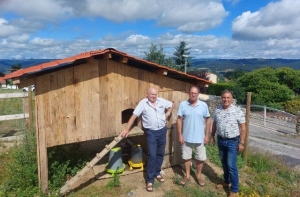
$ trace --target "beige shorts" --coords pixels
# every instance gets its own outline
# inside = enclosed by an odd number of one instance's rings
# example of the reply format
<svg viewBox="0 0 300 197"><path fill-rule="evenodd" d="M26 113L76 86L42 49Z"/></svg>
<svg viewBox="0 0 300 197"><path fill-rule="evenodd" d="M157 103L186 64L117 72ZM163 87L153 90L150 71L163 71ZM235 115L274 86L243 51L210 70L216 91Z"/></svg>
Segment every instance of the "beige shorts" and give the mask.
<svg viewBox="0 0 300 197"><path fill-rule="evenodd" d="M206 154L206 150L204 144L205 143L192 143L184 142L184 144L182 146L182 157L184 160L188 160L192 158L192 153L194 149L194 151L195 155L194 156L195 159L201 161L205 161L207 159Z"/></svg>

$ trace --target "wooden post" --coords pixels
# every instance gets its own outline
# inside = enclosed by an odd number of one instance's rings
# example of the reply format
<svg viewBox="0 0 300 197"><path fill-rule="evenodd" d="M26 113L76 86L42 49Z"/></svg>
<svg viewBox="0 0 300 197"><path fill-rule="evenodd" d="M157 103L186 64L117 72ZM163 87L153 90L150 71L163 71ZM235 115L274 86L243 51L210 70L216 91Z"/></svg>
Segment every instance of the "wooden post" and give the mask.
<svg viewBox="0 0 300 197"><path fill-rule="evenodd" d="M28 89L28 104L29 112L28 110L29 115L29 119L28 124L29 128L32 128L33 120L33 115L32 100L32 93L31 86L29 86Z"/></svg>
<svg viewBox="0 0 300 197"><path fill-rule="evenodd" d="M38 172L39 186L45 194L48 194L49 190L48 183L48 159L46 143L46 135L44 131L40 132L42 131L38 128L37 129L37 152L38 168Z"/></svg>
<svg viewBox="0 0 300 197"><path fill-rule="evenodd" d="M251 92L247 92L247 96L246 111L246 133L245 144L244 155L246 161L247 159L248 150L249 140L249 130L250 114L251 98Z"/></svg>

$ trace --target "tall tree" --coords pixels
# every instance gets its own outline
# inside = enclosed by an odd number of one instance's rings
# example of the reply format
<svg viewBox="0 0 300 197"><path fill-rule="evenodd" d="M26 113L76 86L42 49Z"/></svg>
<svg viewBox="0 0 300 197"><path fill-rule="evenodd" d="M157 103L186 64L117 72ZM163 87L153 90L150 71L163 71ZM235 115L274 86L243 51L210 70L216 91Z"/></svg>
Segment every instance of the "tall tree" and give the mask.
<svg viewBox="0 0 300 197"><path fill-rule="evenodd" d="M152 62L169 67L176 69L174 66L174 64L172 58L170 57L167 58L165 54L164 53L162 45L157 46L152 43L149 49L149 52L144 52L145 56L146 57L142 58L148 61Z"/></svg>
<svg viewBox="0 0 300 197"><path fill-rule="evenodd" d="M284 84L286 85L295 92L295 93L300 94L300 70L293 70L292 68L286 67L276 68L277 74L277 78L278 76L279 82L280 84Z"/></svg>
<svg viewBox="0 0 300 197"><path fill-rule="evenodd" d="M149 49L149 52L144 52L145 56L146 57L142 58L148 61L156 63L162 65L165 63L165 53L164 55L162 45L158 46L153 44L152 42L151 45Z"/></svg>
<svg viewBox="0 0 300 197"><path fill-rule="evenodd" d="M191 65L190 59L192 58L189 51L192 48L188 48L186 42L184 41L180 41L179 45L175 47L174 57L174 63L178 66L180 71L184 71L185 63L185 58L187 58L187 67L190 67ZM184 55L188 56L186 57L182 56Z"/></svg>
<svg viewBox="0 0 300 197"><path fill-rule="evenodd" d="M278 83L279 80L277 76L277 71L273 68L269 67L265 67L245 74L237 80L237 85L244 88L246 92L252 92L253 94L252 102L255 104L266 105L270 106L275 103L279 103L291 100L294 94L294 93L286 84L282 84Z"/></svg>
<svg viewBox="0 0 300 197"><path fill-rule="evenodd" d="M11 72L13 72L22 68L22 65L20 64L15 64L11 66Z"/></svg>

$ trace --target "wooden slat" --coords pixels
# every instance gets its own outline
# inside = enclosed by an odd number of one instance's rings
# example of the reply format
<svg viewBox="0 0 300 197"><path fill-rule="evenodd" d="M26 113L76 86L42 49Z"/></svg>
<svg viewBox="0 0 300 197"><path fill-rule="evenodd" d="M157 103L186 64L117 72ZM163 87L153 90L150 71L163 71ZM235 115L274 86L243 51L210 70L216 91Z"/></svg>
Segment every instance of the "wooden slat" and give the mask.
<svg viewBox="0 0 300 197"><path fill-rule="evenodd" d="M85 72L85 67L83 67L87 64L85 64L78 66L74 67L74 73L75 89L74 93L75 103L75 112L76 116L75 120L77 132L77 139L75 139L79 142L85 140L85 136L86 124L85 119L86 113L84 95L87 94L84 87L84 82L86 79Z"/></svg>
<svg viewBox="0 0 300 197"><path fill-rule="evenodd" d="M115 97L115 109L116 123L115 121L116 126L115 135L119 135L122 129L122 95L123 91L119 88L122 87L122 84L121 84L123 80L122 79L124 74L123 73L123 65L125 65L118 62L115 62L115 82L115 89L114 94L116 94L116 89L120 94L120 95Z"/></svg>
<svg viewBox="0 0 300 197"><path fill-rule="evenodd" d="M149 82L150 78L149 72L142 70L138 70L138 99L139 101L147 96L147 90L150 86Z"/></svg>
<svg viewBox="0 0 300 197"><path fill-rule="evenodd" d="M87 83L89 90L90 88L90 98L85 98L90 100L89 107L90 114L89 120L90 128L90 134L91 132L89 139L98 139L98 134L101 129L99 122L100 114L100 100L99 96L100 92L99 81L99 70L98 61L94 60L89 63L91 64L90 71L90 79L88 85Z"/></svg>
<svg viewBox="0 0 300 197"><path fill-rule="evenodd" d="M107 94L110 95L116 95L108 97L107 101L108 109L107 117L110 123L106 135L106 137L114 136L116 131L116 124L117 120L116 119L116 114L117 112L116 105L120 106L115 102L117 101L116 97L120 95L116 94L116 93L118 89L118 81L117 81L114 79L118 76L117 75L115 72L116 68L117 68L114 61L108 61L107 70L107 80L108 78L107 84L108 90Z"/></svg>
<svg viewBox="0 0 300 197"><path fill-rule="evenodd" d="M0 99L9 98L24 98L28 97L28 93L26 92L22 92L24 93L6 93L0 94Z"/></svg>
<svg viewBox="0 0 300 197"><path fill-rule="evenodd" d="M37 127L39 131L38 132L45 134L46 142L46 146L49 147L55 145L55 143L51 140L52 130L51 113L50 92L50 74L49 74L38 77L37 78L37 82L40 86L36 91L36 106L37 110L36 111L36 115L38 127Z"/></svg>
<svg viewBox="0 0 300 197"><path fill-rule="evenodd" d="M46 194L48 190L48 166L47 145L51 145L48 141L47 143L48 138L45 137L47 137L46 132L50 133L48 128L50 123L49 118L50 115L49 110L50 107L49 102L49 90L50 76L49 74L41 77L36 77L36 82L42 86L36 92L36 104L37 134L37 148L38 168L38 172L39 184L42 189Z"/></svg>
<svg viewBox="0 0 300 197"><path fill-rule="evenodd" d="M58 91L58 75L55 71L54 73L50 73L50 84L51 94L49 94L50 98L51 114L50 115L52 127L50 138L48 140L50 139L51 140L51 144L61 144L59 143L60 139L59 132L60 128L61 120L58 119L62 118L59 116L61 115L59 111L60 110L60 106L61 96L59 92Z"/></svg>
<svg viewBox="0 0 300 197"><path fill-rule="evenodd" d="M70 67L72 68L67 68L65 71L65 85L64 89L65 93L64 98L66 100L65 107L65 113L66 119L65 117L66 131L67 132L66 139L67 143L71 143L76 142L77 137L78 133L76 126L76 113L75 106L76 108L75 99L75 94L74 75L74 67Z"/></svg>
<svg viewBox="0 0 300 197"><path fill-rule="evenodd" d="M121 85L122 92L121 97L122 95L122 110L125 110L133 107L131 105L130 103L129 96L130 95L129 90L128 92L129 87L128 85L130 80L128 74L127 70L130 68L128 66L124 64L122 67L123 73L123 75L122 80L120 85Z"/></svg>
<svg viewBox="0 0 300 197"><path fill-rule="evenodd" d="M162 75L158 75L158 83L160 87L159 91L161 92L164 91L172 91L173 89L172 84L170 78L167 77Z"/></svg>
<svg viewBox="0 0 300 197"><path fill-rule="evenodd" d="M125 85L126 83L126 89L124 89L128 91L128 94L129 104L128 108L132 108L134 109L138 103L139 102L138 93L139 89L138 91L138 69L136 68L130 67L126 67L126 69L124 69L124 75L126 75L126 79Z"/></svg>
<svg viewBox="0 0 300 197"><path fill-rule="evenodd" d="M106 135L107 137L107 131L109 127L109 122L107 117L108 111L108 94L107 79L108 81L106 74L107 76L107 64L108 60L99 60L99 88L100 92L99 96L100 102L100 123L99 125L101 129L99 130L98 137L100 138L104 138Z"/></svg>
<svg viewBox="0 0 300 197"><path fill-rule="evenodd" d="M150 79L149 83L150 81L150 86L153 87L154 87L159 91L160 91L159 76L158 74L154 73L150 73Z"/></svg>
<svg viewBox="0 0 300 197"><path fill-rule="evenodd" d="M57 126L55 132L55 139L57 140L56 144L66 144L67 142L67 136L68 136L67 132L66 117L66 107L65 109L66 104L68 101L66 97L65 84L66 69L64 69L57 72L57 86L55 90L53 91L57 92L57 97L54 99L58 102L55 104L56 112L56 116L55 125ZM52 107L54 107L54 103L52 103Z"/></svg>
<svg viewBox="0 0 300 197"><path fill-rule="evenodd" d="M29 118L29 113L25 113L23 114L18 114L8 115L4 115L0 116L0 121L13 120L18 119L22 119Z"/></svg>
<svg viewBox="0 0 300 197"><path fill-rule="evenodd" d="M177 107L173 109L172 116L174 124L172 134L172 138L169 140L172 140L174 142L173 147L172 164L173 165L179 164L181 160L181 145L178 140L177 126L176 124L178 108L181 101L181 97L179 96L183 93L177 91L173 91L173 94L172 94L174 102Z"/></svg>

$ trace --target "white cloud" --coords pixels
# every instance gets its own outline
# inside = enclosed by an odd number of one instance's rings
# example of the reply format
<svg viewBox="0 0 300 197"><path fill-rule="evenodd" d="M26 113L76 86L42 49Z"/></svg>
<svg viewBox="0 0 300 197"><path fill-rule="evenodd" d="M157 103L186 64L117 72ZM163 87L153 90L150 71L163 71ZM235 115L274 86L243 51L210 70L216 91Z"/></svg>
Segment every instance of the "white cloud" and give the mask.
<svg viewBox="0 0 300 197"><path fill-rule="evenodd" d="M0 12L13 12L31 20L44 21L55 23L60 20L66 20L73 17L89 17L91 18L100 17L117 22L122 22L146 20L156 20L158 25L177 28L179 31L188 32L202 31L220 25L223 20L228 14L225 10L220 0L166 0L138 0L140 1L132 0L104 0L100 1L96 0L77 0L73 1L65 0L56 1L48 0L32 0L28 1L18 0L2 1Z"/></svg>
<svg viewBox="0 0 300 197"><path fill-rule="evenodd" d="M238 4L240 1L241 0L223 0L224 2L234 5Z"/></svg>
<svg viewBox="0 0 300 197"><path fill-rule="evenodd" d="M72 7L65 7L62 1L42 0L30 0L26 1L22 0L10 0L8 1L1 1L0 4L0 12L13 12L21 16L31 20L39 20L55 22L56 20L61 19L72 16L73 15L73 11Z"/></svg>
<svg viewBox="0 0 300 197"><path fill-rule="evenodd" d="M146 43L149 43L150 39L148 36L138 35L130 35L125 41L126 43L130 45L134 44L134 45Z"/></svg>
<svg viewBox="0 0 300 197"><path fill-rule="evenodd" d="M40 29L43 25L42 23L33 21L29 21L22 18L18 19L14 19L10 21L5 20L7 19L0 18L0 30L1 28L0 34L0 38L5 38L13 36L21 36L25 34L33 33L34 32L38 29Z"/></svg>
<svg viewBox="0 0 300 197"><path fill-rule="evenodd" d="M53 44L54 40L52 39L46 39L38 38L35 38L29 42L33 44L33 45L45 47L45 46L49 46Z"/></svg>
<svg viewBox="0 0 300 197"><path fill-rule="evenodd" d="M7 20L6 20L2 18L0 18L0 30L1 28L0 34L0 38L2 37L6 37L10 35L15 34L20 31L17 29L19 28L12 26L14 25L10 25Z"/></svg>
<svg viewBox="0 0 300 197"><path fill-rule="evenodd" d="M173 55L174 47L178 45L180 41L186 41L191 50L191 55L197 58L243 58L248 57L271 58L299 58L300 50L300 16L299 11L300 1L289 0L275 1L255 12L246 11L232 22L233 39L213 35L195 34L189 35L185 32L195 32L207 30L217 27L221 24L228 13L222 4L222 0L132 0L104 0L100 1L94 0L76 0L72 1L66 0L27 0L0 1L0 59L17 57L28 58L63 58L71 56L87 51L98 49L103 49L111 47L137 57L143 57L145 52L149 50L151 43L163 46L165 53L169 56ZM88 16L91 20L88 28L80 23L70 24L72 18L86 19ZM140 25L141 20L151 24L148 36L145 30L135 29L134 24ZM124 22L134 29L119 30L111 24L120 22ZM100 18L104 18L111 21L102 20L105 25L101 26L101 30L93 28L100 24L92 22ZM223 0L224 2L236 5L240 0ZM153 20L159 27L167 27L170 29L153 27ZM107 34L102 35L105 30L109 30ZM157 28L157 32L152 31ZM108 24L113 26L104 26Z"/></svg>
<svg viewBox="0 0 300 197"><path fill-rule="evenodd" d="M12 36L8 37L8 40L12 42L21 43L23 43L29 40L29 35L27 34L23 34L19 36Z"/></svg>
<svg viewBox="0 0 300 197"><path fill-rule="evenodd" d="M184 2L169 4L167 9L162 13L162 15L158 21L158 24L162 26L178 27L178 30L185 32L192 32L206 30L220 25L223 20L228 14L221 3L216 1L184 1Z"/></svg>
<svg viewBox="0 0 300 197"><path fill-rule="evenodd" d="M281 1L271 2L266 6L255 12L251 12L249 11L245 12L234 20L232 24L233 38L243 40L260 40L272 38L282 39L285 38L295 39L300 37L300 17L299 13L300 1L288 0L283 0Z"/></svg>
<svg viewBox="0 0 300 197"><path fill-rule="evenodd" d="M154 38L149 38L147 35L135 34L125 37L116 37L110 36L94 41L86 39L67 41L58 41L51 39L45 39L37 37L30 40L26 39L26 34L22 42L19 41L23 39L13 40L12 38L4 39L0 42L0 59L17 57L28 58L66 58L86 51L109 48L114 48L130 55L142 58L149 49L151 43L158 45L162 44L162 45L167 56L172 56L174 52L174 48L183 40L191 47L191 56L198 58L299 58L300 48L300 39L270 39L263 41L251 41L235 40L225 37L217 37L213 35L200 36L198 35L174 34L167 33Z"/></svg>

